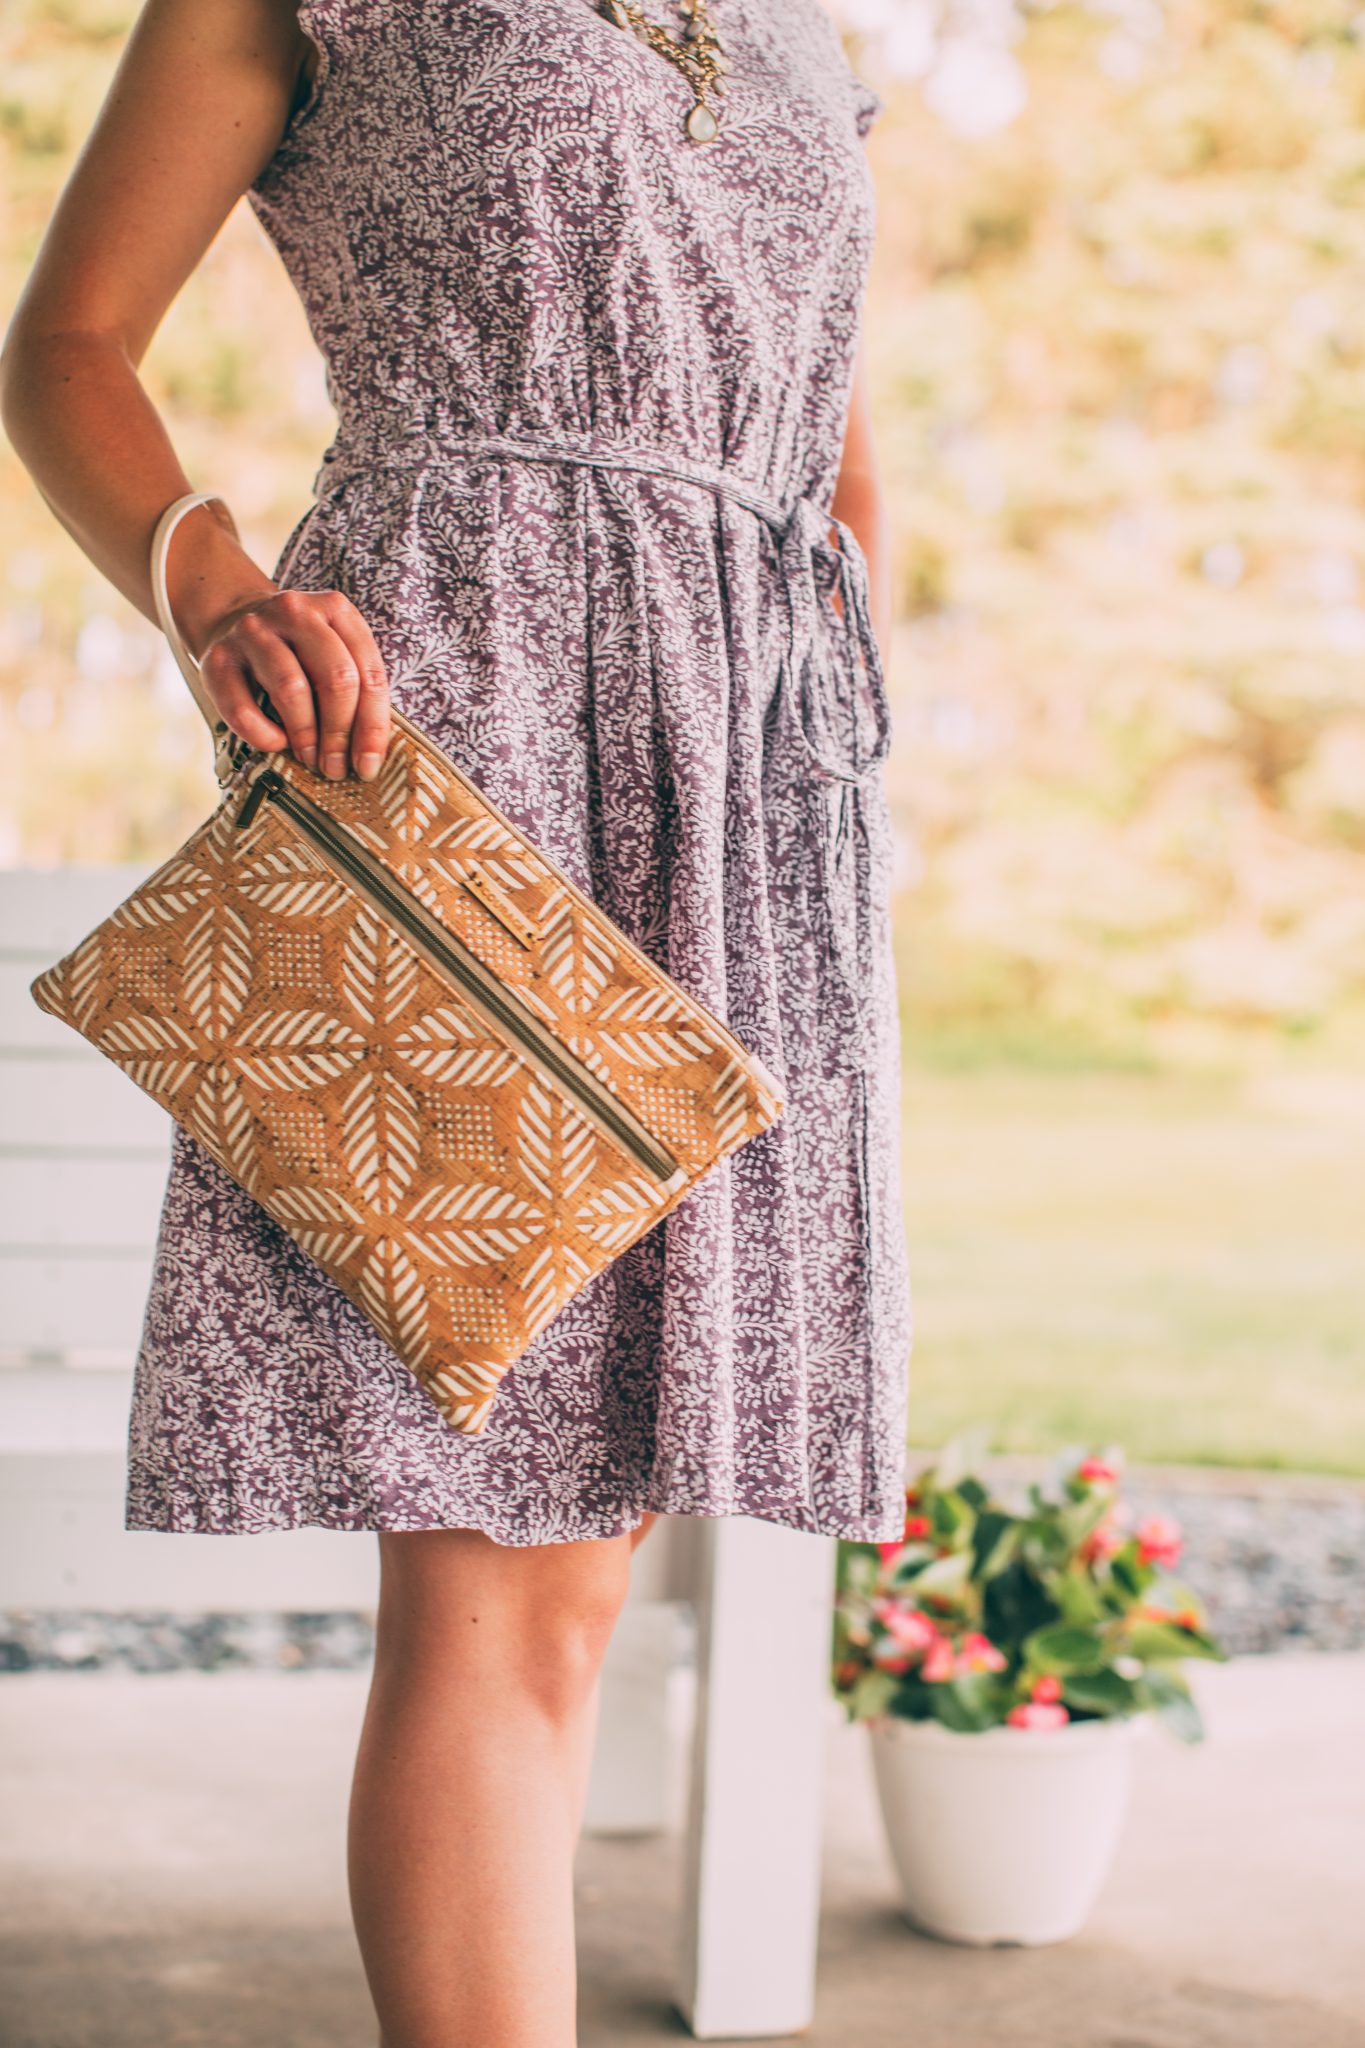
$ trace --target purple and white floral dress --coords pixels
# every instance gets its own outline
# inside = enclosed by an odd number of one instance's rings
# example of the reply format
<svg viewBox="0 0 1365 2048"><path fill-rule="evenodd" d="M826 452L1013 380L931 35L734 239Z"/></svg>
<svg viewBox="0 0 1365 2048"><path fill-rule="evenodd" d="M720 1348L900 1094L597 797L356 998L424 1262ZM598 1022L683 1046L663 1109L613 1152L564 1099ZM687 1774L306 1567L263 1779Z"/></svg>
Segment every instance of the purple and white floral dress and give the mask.
<svg viewBox="0 0 1365 2048"><path fill-rule="evenodd" d="M274 573L281 585L344 590L373 628L395 700L629 932L768 1064L788 1099L779 1122L713 1168L680 1205L561 1309L505 1378L480 1436L457 1434L355 1306L178 1125L130 1411L127 1527L171 1531L470 1527L513 1546L620 1534L645 1514L752 1515L807 1531L884 1540L901 1534L910 1303L899 1172L899 1041L889 913L892 837L881 767L890 729L857 538L831 519L875 212L862 138L881 103L852 70L820 0L712 0L731 61L718 140L698 145L683 132L692 89L676 69L585 0L302 0L300 21L321 52L312 90L247 196L297 286L325 361L339 428ZM649 0L652 19L677 30L671 0Z"/></svg>

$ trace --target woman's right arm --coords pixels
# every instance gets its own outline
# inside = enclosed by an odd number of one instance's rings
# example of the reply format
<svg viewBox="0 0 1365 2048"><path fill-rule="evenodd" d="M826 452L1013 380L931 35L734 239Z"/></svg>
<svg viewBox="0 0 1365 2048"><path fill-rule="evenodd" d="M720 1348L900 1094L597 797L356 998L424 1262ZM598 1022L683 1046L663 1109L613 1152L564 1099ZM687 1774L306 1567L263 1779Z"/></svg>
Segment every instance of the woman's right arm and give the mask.
<svg viewBox="0 0 1365 2048"><path fill-rule="evenodd" d="M157 618L150 578L150 542L157 518L171 500L193 489L136 370L161 319L238 199L272 156L295 100L307 43L289 0L146 0L123 52L106 98L58 201L0 350L0 416L11 442L52 512L95 565L149 620ZM258 749L292 751L329 774L376 773L389 737L387 676L374 638L358 610L338 591L281 591L233 537L218 505L194 507L177 528L166 566L172 612L231 731ZM259 706L251 683L268 694L279 725Z"/></svg>

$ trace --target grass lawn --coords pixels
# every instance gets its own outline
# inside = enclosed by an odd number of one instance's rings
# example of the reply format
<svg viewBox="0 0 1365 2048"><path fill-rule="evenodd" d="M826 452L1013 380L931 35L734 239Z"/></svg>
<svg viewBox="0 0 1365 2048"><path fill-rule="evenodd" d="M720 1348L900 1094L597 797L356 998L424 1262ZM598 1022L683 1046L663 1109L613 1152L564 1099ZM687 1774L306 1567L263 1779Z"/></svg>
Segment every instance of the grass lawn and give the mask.
<svg viewBox="0 0 1365 2048"><path fill-rule="evenodd" d="M1365 1475L1365 1073L1292 1073L1212 1080L1165 1073L932 1072L910 1062L904 1079L906 1204L916 1329L911 1365L910 1442L928 1447L969 1422L991 1425L994 1451L1047 1452L1067 1442L1119 1442L1133 1459L1252 1465Z"/></svg>

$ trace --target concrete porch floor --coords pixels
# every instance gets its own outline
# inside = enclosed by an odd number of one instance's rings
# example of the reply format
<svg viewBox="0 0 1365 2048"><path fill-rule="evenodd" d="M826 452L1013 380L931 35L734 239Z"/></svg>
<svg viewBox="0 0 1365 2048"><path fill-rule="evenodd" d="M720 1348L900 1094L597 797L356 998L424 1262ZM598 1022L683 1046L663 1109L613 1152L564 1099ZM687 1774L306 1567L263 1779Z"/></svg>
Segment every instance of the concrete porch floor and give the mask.
<svg viewBox="0 0 1365 2048"><path fill-rule="evenodd" d="M917 1936L898 1914L861 1732L845 1726L831 1702L824 1909L816 2027L803 2039L835 2048L1346 2048L1365 2045L1365 1655L1297 1652L1193 1669L1209 1732L1206 1744L1188 1750L1153 1727L1137 1746L1134 1805L1119 1857L1088 1928L1052 1949L971 1951ZM366 1682L354 1673L177 1675L33 1675L0 1681L0 2044L24 2048L372 2048L375 2032L347 1914L342 1846L350 1763ZM586 1838L578 1858L581 2048L646 2048L690 2038L670 2002L678 1837Z"/></svg>

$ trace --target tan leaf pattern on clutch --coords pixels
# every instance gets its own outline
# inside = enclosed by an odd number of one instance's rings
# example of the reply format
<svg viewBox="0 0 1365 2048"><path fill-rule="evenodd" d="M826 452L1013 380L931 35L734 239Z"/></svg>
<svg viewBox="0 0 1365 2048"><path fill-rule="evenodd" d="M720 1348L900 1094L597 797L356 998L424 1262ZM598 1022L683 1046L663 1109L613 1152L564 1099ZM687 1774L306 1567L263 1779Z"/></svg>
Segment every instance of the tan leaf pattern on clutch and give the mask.
<svg viewBox="0 0 1365 2048"><path fill-rule="evenodd" d="M573 920L565 920L555 928L546 943L544 971L550 987L567 1014L589 1014L611 984L614 961L610 948L603 944L596 932Z"/></svg>
<svg viewBox="0 0 1365 2048"><path fill-rule="evenodd" d="M310 1256L325 1266L350 1262L363 1250L365 1240L360 1213L338 1190L310 1185L277 1186L269 1195L265 1205Z"/></svg>
<svg viewBox="0 0 1365 2048"><path fill-rule="evenodd" d="M252 1111L235 1076L220 1063L216 1062L200 1071L198 1087L185 1105L182 1117L193 1135L218 1158L249 1193L257 1192L261 1176L261 1161L254 1143L255 1134Z"/></svg>
<svg viewBox="0 0 1365 2048"><path fill-rule="evenodd" d="M367 1248L357 1288L360 1302L395 1351L415 1370L422 1369L430 1349L430 1319L427 1299L420 1273L401 1242L382 1236Z"/></svg>
<svg viewBox="0 0 1365 2048"><path fill-rule="evenodd" d="M341 1104L343 1144L346 1164L367 1202L376 1210L392 1214L412 1183L420 1155L420 1132L415 1100L391 1073L377 1066L366 1066Z"/></svg>
<svg viewBox="0 0 1365 2048"><path fill-rule="evenodd" d="M346 994L369 1028L396 1022L413 997L416 987L415 958L409 946L393 947L390 932L373 911L361 911L352 920L342 960L342 975Z"/></svg>
<svg viewBox="0 0 1365 2048"><path fill-rule="evenodd" d="M268 1012L231 1055L240 1071L265 1089L309 1089L344 1076L366 1053L365 1042L357 1031L318 1008L298 1013Z"/></svg>
<svg viewBox="0 0 1365 2048"><path fill-rule="evenodd" d="M230 906L216 906L210 902L201 909L186 936L183 955L185 1000L198 1026L215 1040L231 1029L246 1002L252 974L249 928L240 913Z"/></svg>
<svg viewBox="0 0 1365 2048"><path fill-rule="evenodd" d="M92 934L77 947L69 957L69 970L65 977L66 998L70 1006L71 1018L77 1029L89 1034L100 993L100 977L102 949L98 934Z"/></svg>
<svg viewBox="0 0 1365 2048"><path fill-rule="evenodd" d="M135 929L148 929L171 923L179 923L210 895L214 882L214 867L174 857L159 872L159 886L156 890L147 889L120 905L113 915L118 924Z"/></svg>

